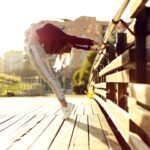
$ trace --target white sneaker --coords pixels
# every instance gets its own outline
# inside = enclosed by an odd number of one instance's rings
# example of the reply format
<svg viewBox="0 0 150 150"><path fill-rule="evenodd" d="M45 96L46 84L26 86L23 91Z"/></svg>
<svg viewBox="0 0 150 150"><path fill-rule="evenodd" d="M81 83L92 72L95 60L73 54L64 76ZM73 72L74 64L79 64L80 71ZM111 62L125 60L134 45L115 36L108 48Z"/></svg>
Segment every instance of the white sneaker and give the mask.
<svg viewBox="0 0 150 150"><path fill-rule="evenodd" d="M75 106L74 104L68 103L67 102L67 107L62 107L63 118L66 119L70 117L71 113L73 110Z"/></svg>

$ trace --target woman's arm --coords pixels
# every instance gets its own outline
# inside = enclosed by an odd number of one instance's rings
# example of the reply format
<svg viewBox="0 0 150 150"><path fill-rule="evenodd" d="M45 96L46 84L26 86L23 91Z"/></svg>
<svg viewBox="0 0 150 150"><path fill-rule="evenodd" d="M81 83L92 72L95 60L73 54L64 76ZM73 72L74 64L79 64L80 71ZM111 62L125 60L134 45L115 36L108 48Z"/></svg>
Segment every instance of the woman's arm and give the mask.
<svg viewBox="0 0 150 150"><path fill-rule="evenodd" d="M83 45L73 44L73 47L79 49L86 50L90 50L90 47L92 46L87 45Z"/></svg>
<svg viewBox="0 0 150 150"><path fill-rule="evenodd" d="M71 44L74 45L84 45L93 46L94 42L93 40L87 38L83 38L75 36L67 35L65 38L65 40L66 42Z"/></svg>

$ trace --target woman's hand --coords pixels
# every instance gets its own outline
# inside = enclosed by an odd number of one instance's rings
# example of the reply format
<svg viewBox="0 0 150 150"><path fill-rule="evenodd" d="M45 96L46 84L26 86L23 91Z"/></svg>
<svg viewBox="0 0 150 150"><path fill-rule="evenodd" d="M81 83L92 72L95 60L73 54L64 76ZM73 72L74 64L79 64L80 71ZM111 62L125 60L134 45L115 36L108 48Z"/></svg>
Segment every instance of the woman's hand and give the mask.
<svg viewBox="0 0 150 150"><path fill-rule="evenodd" d="M100 46L98 45L93 45L95 46L91 46L90 49L92 51L99 51L100 50Z"/></svg>
<svg viewBox="0 0 150 150"><path fill-rule="evenodd" d="M102 45L102 41L95 41L94 39L93 44L94 45L102 46L100 45Z"/></svg>

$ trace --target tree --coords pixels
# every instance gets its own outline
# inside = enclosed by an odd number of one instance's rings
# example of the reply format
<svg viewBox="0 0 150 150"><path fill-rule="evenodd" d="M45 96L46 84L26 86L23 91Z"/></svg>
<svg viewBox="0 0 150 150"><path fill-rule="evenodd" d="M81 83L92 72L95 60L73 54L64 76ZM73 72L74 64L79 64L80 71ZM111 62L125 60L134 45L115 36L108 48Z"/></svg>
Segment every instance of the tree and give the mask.
<svg viewBox="0 0 150 150"><path fill-rule="evenodd" d="M89 78L91 68L95 58L96 54L96 52L90 52L92 51L88 52L87 51L86 58L86 59L84 63L81 68L76 71L73 76L73 91L77 94L85 94L85 91L87 91L88 78Z"/></svg>

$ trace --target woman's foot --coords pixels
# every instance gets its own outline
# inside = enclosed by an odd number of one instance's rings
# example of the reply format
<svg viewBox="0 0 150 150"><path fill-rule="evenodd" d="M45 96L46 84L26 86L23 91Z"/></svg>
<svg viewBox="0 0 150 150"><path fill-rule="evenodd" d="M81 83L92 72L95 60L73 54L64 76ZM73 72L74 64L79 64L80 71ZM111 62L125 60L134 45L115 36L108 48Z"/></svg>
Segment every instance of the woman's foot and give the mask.
<svg viewBox="0 0 150 150"><path fill-rule="evenodd" d="M71 114L71 113L73 110L75 106L75 105L71 103L67 103L67 107L63 107L61 108L62 110L64 120L65 119L69 118Z"/></svg>

